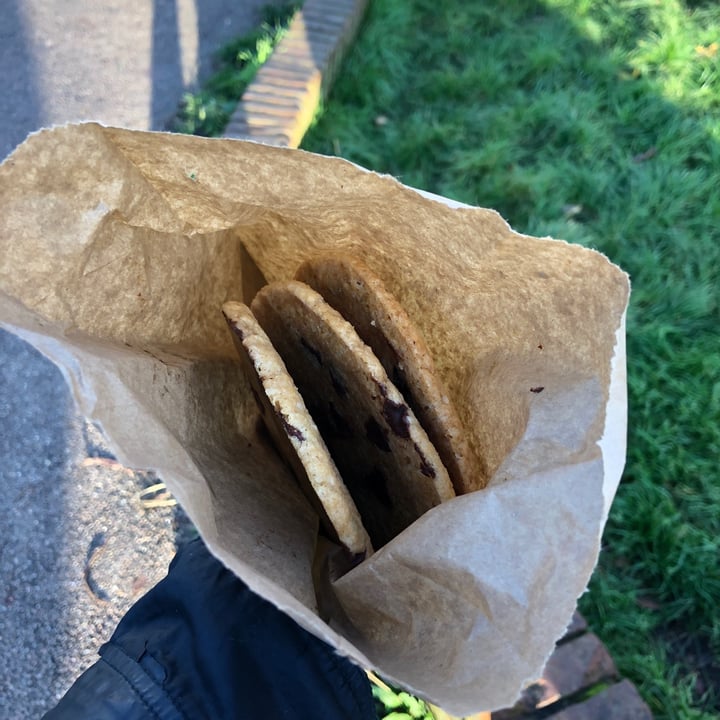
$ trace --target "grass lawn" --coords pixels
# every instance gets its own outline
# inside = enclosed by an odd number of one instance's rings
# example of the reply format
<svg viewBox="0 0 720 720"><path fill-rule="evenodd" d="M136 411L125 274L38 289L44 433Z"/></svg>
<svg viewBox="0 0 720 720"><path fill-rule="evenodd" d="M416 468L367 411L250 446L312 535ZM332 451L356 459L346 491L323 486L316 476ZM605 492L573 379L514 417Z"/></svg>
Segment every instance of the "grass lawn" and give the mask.
<svg viewBox="0 0 720 720"><path fill-rule="evenodd" d="M720 3L697 0L482 0L374 0L362 33L304 147L324 154L339 154L372 169L393 174L406 183L470 203L497 209L517 231L568 239L600 250L632 274L633 292L628 319L629 444L626 470L604 538L604 551L581 609L610 649L622 673L635 682L658 719L708 719L720 716L720 480L720 311Z"/></svg>

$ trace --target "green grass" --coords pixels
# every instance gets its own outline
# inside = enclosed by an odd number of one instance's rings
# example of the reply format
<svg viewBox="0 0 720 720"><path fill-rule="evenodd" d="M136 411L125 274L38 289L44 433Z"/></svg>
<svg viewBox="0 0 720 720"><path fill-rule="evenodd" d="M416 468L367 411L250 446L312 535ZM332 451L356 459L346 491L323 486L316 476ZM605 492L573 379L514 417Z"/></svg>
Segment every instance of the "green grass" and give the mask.
<svg viewBox="0 0 720 720"><path fill-rule="evenodd" d="M627 466L605 534L602 558L580 608L611 651L622 673L635 682L658 719L708 719L720 716L720 479L720 309L720 50L720 3L670 0L485 0L481 2L422 0L374 0L362 32L321 115L302 144L306 149L345 157L413 185L469 203L498 209L518 231L563 238L599 249L632 274L633 292L628 317L629 429Z"/></svg>
<svg viewBox="0 0 720 720"><path fill-rule="evenodd" d="M372 676L372 693L378 718L382 720L434 720L434 716L429 706L423 701L400 689L389 686L376 676Z"/></svg>
<svg viewBox="0 0 720 720"><path fill-rule="evenodd" d="M217 70L198 93L185 93L177 116L170 124L170 129L177 132L210 137L220 135L227 124L245 89L252 80L260 66L266 62L276 44L282 37L298 7L298 3L289 3L281 6L268 5L263 11L263 21L257 29L222 48L216 58Z"/></svg>

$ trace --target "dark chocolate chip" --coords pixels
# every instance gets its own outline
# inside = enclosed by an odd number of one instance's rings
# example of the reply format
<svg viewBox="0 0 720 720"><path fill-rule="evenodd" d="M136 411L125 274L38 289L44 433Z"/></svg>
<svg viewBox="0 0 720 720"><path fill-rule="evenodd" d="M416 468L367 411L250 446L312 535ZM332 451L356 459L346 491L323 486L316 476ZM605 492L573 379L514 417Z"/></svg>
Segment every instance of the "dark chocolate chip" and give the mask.
<svg viewBox="0 0 720 720"><path fill-rule="evenodd" d="M389 426L391 430L396 436L404 438L410 438L408 423L408 407L403 403L397 403L386 397L383 404L382 414Z"/></svg>
<svg viewBox="0 0 720 720"><path fill-rule="evenodd" d="M414 443L414 448L420 459L420 470L423 475L430 478L436 478L436 472L434 468L427 460L418 445Z"/></svg>
<svg viewBox="0 0 720 720"><path fill-rule="evenodd" d="M300 429L289 423L281 411L278 405L275 405L275 412L281 423L286 434L290 437L294 437L302 442L305 441L304 435Z"/></svg>
<svg viewBox="0 0 720 720"><path fill-rule="evenodd" d="M294 437L302 442L306 439L305 438L301 430L292 425L282 416L280 416L281 421L284 429L288 436Z"/></svg>
<svg viewBox="0 0 720 720"><path fill-rule="evenodd" d="M366 437L377 447L385 452L390 452L390 447L388 442L387 431L372 417L370 417L365 424Z"/></svg>
<svg viewBox="0 0 720 720"><path fill-rule="evenodd" d="M236 323L226 316L224 316L231 330L234 334L238 336L241 341L245 339L245 335L243 331Z"/></svg>

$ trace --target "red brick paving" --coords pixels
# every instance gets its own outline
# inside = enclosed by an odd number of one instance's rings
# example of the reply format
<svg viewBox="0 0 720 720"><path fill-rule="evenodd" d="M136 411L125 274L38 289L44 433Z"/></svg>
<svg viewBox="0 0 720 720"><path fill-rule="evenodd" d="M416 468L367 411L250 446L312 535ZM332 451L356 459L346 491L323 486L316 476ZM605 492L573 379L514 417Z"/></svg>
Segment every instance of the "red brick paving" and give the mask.
<svg viewBox="0 0 720 720"><path fill-rule="evenodd" d="M596 635L589 631L586 621L576 612L563 639L559 641L540 678L526 689L514 707L492 713L492 720L652 720L652 714L632 683L619 677L616 667L608 651Z"/></svg>

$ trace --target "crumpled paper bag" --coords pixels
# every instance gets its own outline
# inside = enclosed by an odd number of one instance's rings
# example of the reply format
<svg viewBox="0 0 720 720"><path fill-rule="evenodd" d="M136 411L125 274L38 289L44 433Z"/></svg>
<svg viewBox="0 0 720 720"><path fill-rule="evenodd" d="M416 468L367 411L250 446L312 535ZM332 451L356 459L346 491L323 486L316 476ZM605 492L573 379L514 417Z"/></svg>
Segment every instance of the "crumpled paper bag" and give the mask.
<svg viewBox="0 0 720 720"><path fill-rule="evenodd" d="M627 276L598 253L559 241L519 236L494 212L429 197L339 159L242 142L132 131L85 124L44 131L32 136L0 166L0 323L59 364L83 413L100 424L123 464L157 471L190 516L213 553L260 594L360 664L459 715L511 705L523 685L539 675L556 639L562 634L596 563L602 530L624 463L626 425L624 319L629 290ZM338 580L313 578L318 521L287 470L258 428L258 414L219 308L228 299L249 299L263 281L290 278L302 261L328 248L358 254L394 292L423 333L489 480L489 487L434 508L385 547Z"/></svg>

